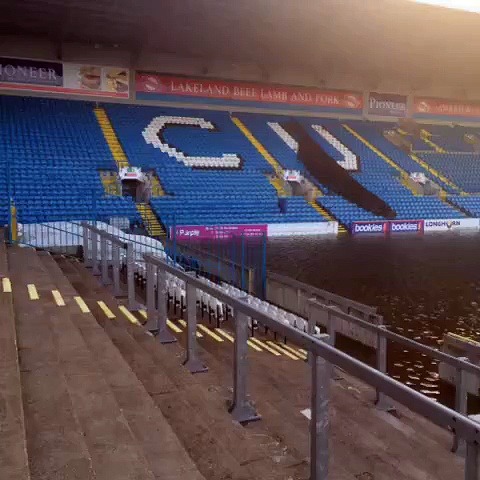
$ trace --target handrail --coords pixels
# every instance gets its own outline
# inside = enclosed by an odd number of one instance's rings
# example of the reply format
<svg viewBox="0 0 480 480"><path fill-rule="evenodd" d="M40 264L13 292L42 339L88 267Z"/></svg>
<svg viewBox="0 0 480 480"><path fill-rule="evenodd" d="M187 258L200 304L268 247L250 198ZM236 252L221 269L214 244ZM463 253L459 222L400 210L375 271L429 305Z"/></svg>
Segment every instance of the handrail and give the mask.
<svg viewBox="0 0 480 480"><path fill-rule="evenodd" d="M160 331L166 331L166 272L185 282L187 294L187 357L185 364L192 372L204 371L206 367L201 364L195 354L196 308L196 288L231 306L235 310L234 381L232 416L241 423L260 419L247 399L247 356L248 318L255 319L310 352L312 376L311 456L311 480L326 480L328 472L328 388L330 381L330 364L336 365L407 407L429 419L440 426L450 428L457 436L465 441L467 446L465 464L465 480L476 480L478 472L480 433L480 426L469 418L442 405L371 367L338 350L328 342L328 336L320 337L308 334L280 321L240 299L233 297L218 287L207 283L203 280L180 270L153 255L145 254L144 258L147 266L147 314L150 327L154 322ZM158 311L155 306L154 288L157 281ZM357 321L361 320L342 313L350 320ZM160 337L160 341L175 341L170 338ZM332 308L325 307L327 312L332 313ZM341 314L337 310L333 309L334 314ZM459 360L459 365L463 366L463 362ZM379 335L381 328L377 326Z"/></svg>

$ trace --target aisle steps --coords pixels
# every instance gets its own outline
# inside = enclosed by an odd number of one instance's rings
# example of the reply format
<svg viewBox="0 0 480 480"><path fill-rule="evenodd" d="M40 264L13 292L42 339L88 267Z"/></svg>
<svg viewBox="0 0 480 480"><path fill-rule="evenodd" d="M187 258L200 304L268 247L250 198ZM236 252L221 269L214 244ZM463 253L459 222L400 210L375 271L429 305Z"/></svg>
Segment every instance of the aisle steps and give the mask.
<svg viewBox="0 0 480 480"><path fill-rule="evenodd" d="M146 203L136 203L137 209L141 216L143 220L147 230L148 234L153 237L165 236L166 235L165 231L159 221L157 217L153 211L150 205Z"/></svg>
<svg viewBox="0 0 480 480"><path fill-rule="evenodd" d="M17 335L13 308L12 295L9 288L10 280L5 275L2 280L2 287L0 295L0 479L29 480L30 475L26 445L26 437L20 370L17 349ZM8 265L6 247L4 243L3 231L0 231L0 273L4 275L8 274Z"/></svg>

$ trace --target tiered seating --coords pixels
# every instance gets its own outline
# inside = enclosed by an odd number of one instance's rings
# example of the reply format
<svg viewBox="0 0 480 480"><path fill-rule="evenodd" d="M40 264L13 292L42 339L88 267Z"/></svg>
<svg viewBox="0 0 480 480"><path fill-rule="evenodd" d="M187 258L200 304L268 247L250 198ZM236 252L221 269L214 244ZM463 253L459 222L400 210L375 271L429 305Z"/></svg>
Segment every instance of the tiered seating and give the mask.
<svg viewBox="0 0 480 480"><path fill-rule="evenodd" d="M333 214L336 218L340 219L345 226L350 227L353 222L358 221L367 221L384 220L384 218L375 215L350 202L344 198L339 196L322 196L317 199L317 202L323 207Z"/></svg>
<svg viewBox="0 0 480 480"><path fill-rule="evenodd" d="M472 145L465 142L463 137L467 133L479 134L479 129L469 127L442 125L424 125L425 130L432 134L432 140L437 145L448 152L458 152L471 153L474 151Z"/></svg>
<svg viewBox="0 0 480 480"><path fill-rule="evenodd" d="M472 195L470 196L450 196L449 201L454 204L468 212L469 215L475 218L480 218L480 195Z"/></svg>
<svg viewBox="0 0 480 480"><path fill-rule="evenodd" d="M480 155L476 154L457 153L457 154L452 153L440 154L435 153L427 154L420 155L422 159L458 186L464 191L470 193L480 193Z"/></svg>
<svg viewBox="0 0 480 480"><path fill-rule="evenodd" d="M20 97L1 96L0 101L0 157L8 166L9 170L8 174L12 195L17 205L20 222L36 222L62 220L89 219L94 218L106 220L110 217L119 216L138 219L133 202L123 198L113 197L105 197L98 170L115 170L115 164L94 115L92 103ZM2 199L6 200L6 195L2 195Z"/></svg>
<svg viewBox="0 0 480 480"><path fill-rule="evenodd" d="M166 226L175 225L256 224L322 221L327 220L305 202L296 204L295 213L281 213L276 192L265 175L274 173L272 167L247 139L234 123L227 112L201 111L182 109L117 105L108 105L106 109L120 141L132 165L139 166L145 169L155 169L169 198L154 198L151 203L153 208ZM295 156L291 150L289 157L292 167L298 168L299 163L295 161Z"/></svg>

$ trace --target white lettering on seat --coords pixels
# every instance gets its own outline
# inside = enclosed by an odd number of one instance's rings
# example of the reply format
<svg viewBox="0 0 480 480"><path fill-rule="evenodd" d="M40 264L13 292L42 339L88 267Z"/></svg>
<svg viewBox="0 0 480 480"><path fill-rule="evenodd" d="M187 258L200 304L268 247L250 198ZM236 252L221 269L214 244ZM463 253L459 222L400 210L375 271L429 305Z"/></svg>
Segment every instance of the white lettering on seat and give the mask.
<svg viewBox="0 0 480 480"><path fill-rule="evenodd" d="M164 129L170 125L181 125L198 127L203 129L214 130L214 125L209 121L202 118L192 117L166 116L160 116L154 118L142 133L146 143L151 145L172 157L176 158L176 160L183 163L187 166L199 168L239 168L241 161L240 157L235 154L224 154L220 157L204 156L206 157L196 156L189 156L163 141L161 133Z"/></svg>

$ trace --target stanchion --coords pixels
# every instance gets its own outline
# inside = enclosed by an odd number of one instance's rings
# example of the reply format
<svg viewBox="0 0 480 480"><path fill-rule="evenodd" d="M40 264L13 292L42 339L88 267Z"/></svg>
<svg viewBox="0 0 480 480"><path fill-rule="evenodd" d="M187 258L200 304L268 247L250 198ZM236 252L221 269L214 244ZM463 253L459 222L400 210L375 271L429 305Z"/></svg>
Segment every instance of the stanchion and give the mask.
<svg viewBox="0 0 480 480"><path fill-rule="evenodd" d="M92 266L91 253L89 246L90 241L90 232L89 228L85 225L82 226L83 238L83 258L85 266L85 267L89 268Z"/></svg>
<svg viewBox="0 0 480 480"><path fill-rule="evenodd" d="M328 476L329 444L328 440L329 430L329 391L332 366L326 360L312 352L311 355L312 360L311 369L311 408L310 431L310 480L327 480ZM318 338L327 343L331 343L328 335L319 335Z"/></svg>
<svg viewBox="0 0 480 480"><path fill-rule="evenodd" d="M156 273L157 267L150 263L146 261L146 275L147 279L146 284L146 293L147 315L147 321L145 325L144 325L146 329L153 333L158 332L158 311L156 308L155 289Z"/></svg>
<svg viewBox="0 0 480 480"><path fill-rule="evenodd" d="M468 442L466 445L465 471L465 480L477 480L480 478L479 460L479 445L476 443Z"/></svg>
<svg viewBox="0 0 480 480"><path fill-rule="evenodd" d="M381 333L377 333L376 365L377 369L382 373L387 374L387 341L385 337ZM392 403L391 399L384 394L381 390L377 388L376 391L376 399L375 404L378 409L384 411L390 412L394 412L395 408ZM386 329L386 326L382 324L377 325L382 329ZM381 317L376 321L380 322Z"/></svg>
<svg viewBox="0 0 480 480"><path fill-rule="evenodd" d="M104 286L110 284L110 280L108 274L108 267L107 244L107 240L102 234L100 237L100 257L101 267L101 281Z"/></svg>
<svg viewBox="0 0 480 480"><path fill-rule="evenodd" d="M467 388L467 376L465 371L461 368L456 368L455 388L456 386L455 395L455 410L463 415L467 415L468 411L467 406L468 397ZM465 450L466 446L465 440L459 438L455 431L453 441L452 452L456 452L461 454L465 454ZM459 359L465 361L469 361L468 357L459 357Z"/></svg>
<svg viewBox="0 0 480 480"><path fill-rule="evenodd" d="M137 311L139 307L136 301L135 292L135 285L134 270L135 264L133 243L127 243L126 257L127 273L127 287L128 303L128 307L130 311Z"/></svg>
<svg viewBox="0 0 480 480"><path fill-rule="evenodd" d="M95 276L100 276L101 273L99 269L98 260L98 234L94 232L91 232L92 246L92 274Z"/></svg>
<svg viewBox="0 0 480 480"><path fill-rule="evenodd" d="M235 331L234 354L234 381L233 402L230 412L235 421L243 424L258 420L261 418L247 399L247 388L248 360L247 356L248 352L248 318L243 312L235 311Z"/></svg>
<svg viewBox="0 0 480 480"><path fill-rule="evenodd" d="M158 328L158 333L157 337L160 343L164 344L169 343L173 343L177 341L176 337L171 333L167 325L167 291L166 272L159 267L157 270L157 290Z"/></svg>
<svg viewBox="0 0 480 480"><path fill-rule="evenodd" d="M197 342L196 338L197 322L197 316L196 299L197 289L193 286L187 283L186 288L187 314L187 344L186 359L183 365L193 374L208 371L208 368L197 358Z"/></svg>
<svg viewBox="0 0 480 480"><path fill-rule="evenodd" d="M113 288L113 293L115 297L119 297L123 295L122 294L120 283L120 248L118 244L112 242L112 266Z"/></svg>

